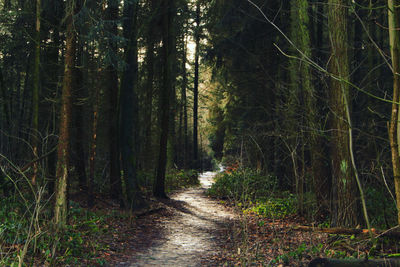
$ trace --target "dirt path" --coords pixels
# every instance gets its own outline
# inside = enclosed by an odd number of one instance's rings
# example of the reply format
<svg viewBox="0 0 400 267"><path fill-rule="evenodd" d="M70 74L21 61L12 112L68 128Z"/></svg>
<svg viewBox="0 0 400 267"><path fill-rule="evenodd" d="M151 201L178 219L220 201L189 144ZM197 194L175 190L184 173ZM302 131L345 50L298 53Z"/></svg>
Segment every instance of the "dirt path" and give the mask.
<svg viewBox="0 0 400 267"><path fill-rule="evenodd" d="M211 257L219 251L219 241L223 234L227 232L231 221L234 217L234 214L230 212L223 206L205 196L204 191L211 186L215 173L211 172L203 173L199 178L201 183L200 187L186 190L175 194L165 204L174 210L173 215L162 220L161 224L162 232L158 240L154 240L152 246L148 249L135 255L134 262L124 266L200 266L205 259Z"/></svg>

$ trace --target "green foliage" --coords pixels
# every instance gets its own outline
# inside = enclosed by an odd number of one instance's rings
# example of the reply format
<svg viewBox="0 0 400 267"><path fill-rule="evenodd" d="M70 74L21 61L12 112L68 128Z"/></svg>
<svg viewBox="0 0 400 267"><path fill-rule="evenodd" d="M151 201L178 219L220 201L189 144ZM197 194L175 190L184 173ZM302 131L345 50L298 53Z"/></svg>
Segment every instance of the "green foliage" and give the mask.
<svg viewBox="0 0 400 267"><path fill-rule="evenodd" d="M286 197L278 198L271 197L265 201L257 202L249 208L244 210L244 212L252 212L258 214L258 215L276 219L283 218L289 215L295 214L297 211L297 201L296 197L292 194L288 193Z"/></svg>
<svg viewBox="0 0 400 267"><path fill-rule="evenodd" d="M249 169L240 170L229 172L225 172L217 175L215 182L209 190L208 193L212 196L220 198L229 198L236 201L245 203L259 199L267 199L276 189L278 182L276 177L272 175L263 175L256 171Z"/></svg>
<svg viewBox="0 0 400 267"><path fill-rule="evenodd" d="M97 257L100 253L106 249L98 239L98 236L102 233L108 232L108 227L106 223L107 216L97 212L92 212L81 208L77 203L71 202L70 217L71 219L64 232L61 234L58 249L60 255L57 259L57 261L67 264L75 264L79 263L81 259L92 259Z"/></svg>
<svg viewBox="0 0 400 267"><path fill-rule="evenodd" d="M195 170L184 170L170 169L166 175L166 191L169 192L183 188L189 187L192 186L196 186L200 184L198 178L199 173Z"/></svg>
<svg viewBox="0 0 400 267"><path fill-rule="evenodd" d="M366 188L365 193L366 197L366 201L368 209L368 213L371 220L371 226L382 229L393 227L397 224L397 216L396 218L397 211L394 200L385 192L385 188L381 187L373 187L371 186Z"/></svg>
<svg viewBox="0 0 400 267"><path fill-rule="evenodd" d="M7 198L0 201L0 266L18 266L18 259L23 251L24 246L28 245L27 254L24 260L32 259L36 262L47 265L51 263L80 265L83 259L92 261L95 258L106 248L98 239L100 234L108 231L106 220L108 216L97 212L88 211L80 207L78 203L70 201L70 221L63 232L55 236L51 224L48 207L44 207L38 215L38 220L32 222L31 213L31 207L27 208L24 204L14 199ZM52 255L53 246L56 246L56 255ZM98 266L106 262L97 262ZM36 231L36 235L32 236L34 230Z"/></svg>
<svg viewBox="0 0 400 267"><path fill-rule="evenodd" d="M300 261L306 259L312 255L319 255L323 249L323 245L321 244L317 244L319 245L309 247L304 243L301 244L301 245L291 251L288 252L281 255L280 255L273 260L272 259L271 264L283 263L287 265L291 262L296 261Z"/></svg>

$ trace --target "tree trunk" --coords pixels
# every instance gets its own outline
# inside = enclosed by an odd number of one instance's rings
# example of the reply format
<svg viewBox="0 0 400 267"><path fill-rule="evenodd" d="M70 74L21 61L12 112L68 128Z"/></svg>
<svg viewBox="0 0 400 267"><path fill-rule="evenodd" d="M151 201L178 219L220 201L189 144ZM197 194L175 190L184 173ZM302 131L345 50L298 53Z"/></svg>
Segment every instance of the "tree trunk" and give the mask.
<svg viewBox="0 0 400 267"><path fill-rule="evenodd" d="M33 158L38 158L39 133L39 98L40 76L40 35L41 27L40 23L41 19L41 0L36 0L36 15L35 38L34 50L33 87L33 96L32 103L33 107L32 112L32 129L33 133L32 140ZM33 166L33 174L31 180L33 185L34 183L35 185L38 171L38 161Z"/></svg>
<svg viewBox="0 0 400 267"><path fill-rule="evenodd" d="M93 89L94 91L92 96L93 106L92 129L91 141L90 146L89 169L89 177L87 185L88 189L87 200L88 207L91 208L94 206L94 188L95 166L96 153L97 141L97 133L98 123L99 101L99 88L100 84L95 84Z"/></svg>
<svg viewBox="0 0 400 267"><path fill-rule="evenodd" d="M149 170L153 165L152 135L152 122L153 116L152 112L153 106L153 96L154 88L153 90L154 74L154 31L153 27L149 27L147 35L146 52L146 57L147 79L146 83L145 104L145 142L144 149L145 147L144 156L144 169ZM158 10L157 5L154 0L150 0L150 8L151 12L150 14L151 18L149 22L150 24L154 24L155 21L154 18L157 14Z"/></svg>
<svg viewBox="0 0 400 267"><path fill-rule="evenodd" d="M398 30L399 24L398 25L399 13L399 0L388 0L388 11L389 33L390 51L391 51L393 78L393 100L390 126L389 131L389 136L391 149L393 173L394 178L396 198L398 223L400 224L400 153L400 139L400 115L399 111L400 93L400 75L399 77L400 69L400 38Z"/></svg>
<svg viewBox="0 0 400 267"><path fill-rule="evenodd" d="M198 0L196 2L196 16L195 23L196 21L195 36L195 69L194 78L193 101L193 169L199 169L198 148L198 95L199 73L199 61L200 39L200 1Z"/></svg>
<svg viewBox="0 0 400 267"><path fill-rule="evenodd" d="M107 114L108 116L108 136L109 142L110 164L110 195L112 199L119 200L122 205L122 192L120 168L118 123L118 73L116 68L117 62L114 62L114 64L107 66L105 70L105 81L106 83L105 88L109 106ZM108 0L108 7L106 13L106 18L111 21L115 21L118 20L118 10L119 0ZM117 54L118 50L116 43L111 40L108 45L111 50ZM109 28L110 33L116 36L118 35L117 25L113 23L110 29Z"/></svg>
<svg viewBox="0 0 400 267"><path fill-rule="evenodd" d="M120 141L121 157L123 176L125 182L127 198L127 207L134 209L140 208L144 203L138 184L137 169L137 157L138 129L138 99L137 95L138 83L138 71L137 22L137 16L138 2L134 2L124 1L124 8L125 21L123 30L124 36L128 41L128 45L125 48L125 61L127 65L122 77L120 93Z"/></svg>
<svg viewBox="0 0 400 267"><path fill-rule="evenodd" d="M161 125L161 130L159 148L159 155L158 164L154 188L154 196L162 198L167 198L165 191L165 179L167 159L167 145L169 129L170 102L171 94L173 90L174 83L173 70L173 65L175 62L175 36L173 32L173 25L175 13L175 4L174 0L162 0L162 9L164 12L163 17L162 30L163 46L162 50L163 64L163 88L161 91L160 99Z"/></svg>
<svg viewBox="0 0 400 267"><path fill-rule="evenodd" d="M181 92L182 96L183 114L183 134L184 138L183 153L183 165L184 169L188 169L189 145L188 126L187 97L186 93L187 87L187 73L186 69L187 55L187 42L185 39L184 44L184 50L182 68L183 72L182 73L183 78Z"/></svg>
<svg viewBox="0 0 400 267"><path fill-rule="evenodd" d="M350 151L349 127L350 127L346 112L349 101L349 89L348 84L343 81L349 79L348 47L347 36L347 22L346 1L342 0L329 0L328 22L332 52L331 61L329 66L330 72L341 80L332 78L330 92L330 105L333 112L331 120L333 132L331 137L332 143L331 151L332 153L333 190L332 195L333 200L332 221L332 226L356 226L359 222L359 217L357 211L357 197L358 192L355 181L352 166Z"/></svg>
<svg viewBox="0 0 400 267"><path fill-rule="evenodd" d="M87 77L84 75L83 70L87 65L84 59L88 55L85 55L84 48L84 43L81 39L78 42L79 47L77 49L77 59L79 66L74 69L75 78L74 81L75 82L73 90L73 102L72 123L74 127L73 136L76 138L72 139L73 157L73 162L78 180L79 186L80 191L87 193L87 177L86 170L85 139L84 112L83 103L79 102L83 99L87 98L86 85Z"/></svg>
<svg viewBox="0 0 400 267"><path fill-rule="evenodd" d="M76 47L76 37L73 22L73 18L75 7L75 0L69 0L66 4L66 12L67 16L66 23L66 41L65 64L63 83L62 91L61 108L60 127L59 140L57 152L57 156L56 183L54 215L54 222L58 230L64 228L67 222L67 197L68 179L70 148L70 132L71 110L71 96L72 92Z"/></svg>

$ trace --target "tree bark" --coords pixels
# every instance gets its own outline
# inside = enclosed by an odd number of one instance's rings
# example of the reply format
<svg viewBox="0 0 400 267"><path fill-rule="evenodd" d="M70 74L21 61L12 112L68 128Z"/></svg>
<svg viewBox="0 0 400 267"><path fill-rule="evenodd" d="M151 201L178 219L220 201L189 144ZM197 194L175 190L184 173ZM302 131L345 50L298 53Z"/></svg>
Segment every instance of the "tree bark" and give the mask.
<svg viewBox="0 0 400 267"><path fill-rule="evenodd" d="M329 67L331 73L335 75L338 79L331 78L330 99L330 105L333 112L331 120L333 130L331 138L332 145L331 149L332 157L332 172L333 180L332 184L333 188L332 195L333 200L332 215L332 226L356 226L359 222L359 217L357 211L357 189L351 162L349 132L350 123L347 118L346 109L349 102L349 86L342 80L349 80L349 74L348 52L347 31L347 21L346 0L329 0L328 22L331 47L331 61Z"/></svg>
<svg viewBox="0 0 400 267"><path fill-rule="evenodd" d="M77 177L78 178L79 188L82 192L87 193L87 182L86 165L85 144L87 143L85 139L84 112L83 103L80 103L81 99L87 98L86 86L87 80L87 75L84 75L83 70L87 65L84 59L87 56L84 51L84 43L81 39L76 43L78 43L77 54L77 59L79 66L74 68L74 72L75 76L74 79L73 98L73 102L72 123L74 128L73 135L75 138L72 139L71 146L73 149L73 159L72 164L74 164Z"/></svg>
<svg viewBox="0 0 400 267"><path fill-rule="evenodd" d="M198 146L198 101L199 69L199 61L200 39L200 1L198 0L196 2L196 16L195 23L196 21L195 36L195 70L194 77L193 100L193 169L199 169Z"/></svg>
<svg viewBox="0 0 400 267"><path fill-rule="evenodd" d="M54 222L58 230L64 228L67 222L67 194L69 170L70 142L70 132L71 110L72 103L71 98L72 91L76 48L76 37L73 22L73 18L75 7L75 0L69 0L66 4L66 12L67 16L66 23L66 41L65 64L63 83L61 105L61 109L59 141L58 145L57 154L56 183L54 214Z"/></svg>
<svg viewBox="0 0 400 267"><path fill-rule="evenodd" d="M35 37L34 51L33 86L33 92L32 107L33 105L32 114L32 129L33 133L32 140L32 144L33 154L34 158L38 158L39 132L39 98L40 76L40 53L41 45L40 47L41 16L41 0L36 0L36 14ZM31 180L34 185L36 182L38 170L38 162L35 162L33 166L33 174Z"/></svg>
<svg viewBox="0 0 400 267"><path fill-rule="evenodd" d="M160 95L161 129L159 148L159 156L155 182L154 187L154 196L162 198L167 198L165 191L165 179L167 159L167 146L169 129L170 103L171 94L173 90L174 77L173 76L173 65L175 62L175 36L173 32L173 24L175 13L175 0L162 0L162 10L164 11L163 20L162 36L163 40L162 54L163 60L163 88Z"/></svg>
<svg viewBox="0 0 400 267"><path fill-rule="evenodd" d="M93 115L92 120L92 130L90 146L89 169L89 177L87 185L88 190L87 195L87 203L89 208L92 208L94 205L94 188L95 166L96 155L97 139L98 120L99 104L99 88L100 84L94 84L94 91L92 96L93 106L92 111Z"/></svg>
<svg viewBox="0 0 400 267"><path fill-rule="evenodd" d="M146 170L149 170L153 164L152 136L152 127L153 111L152 113L153 105L153 99L154 89L153 90L154 77L154 31L153 27L148 27L147 37L146 44L146 59L147 79L146 83L145 104L145 137L144 166ZM150 16L151 18L149 22L150 25L154 25L155 21L154 17L155 17L158 11L158 4L153 0L149 0L150 8Z"/></svg>
<svg viewBox="0 0 400 267"><path fill-rule="evenodd" d="M119 155L120 153L119 144L118 121L118 73L116 67L117 61L113 64L107 66L105 70L106 94L108 98L108 103L109 105L107 114L108 116L108 134L109 144L110 166L110 195L112 199L119 200L122 205L122 187L121 182L120 159ZM118 10L119 0L108 0L108 7L106 13L106 18L111 21L116 21L118 18ZM116 54L118 53L118 48L115 42L111 41L108 44L109 48ZM113 23L110 29L110 33L116 36L118 35L118 31L116 23Z"/></svg>
<svg viewBox="0 0 400 267"><path fill-rule="evenodd" d="M400 50L400 36L398 31L399 7L399 0L388 0L388 11L389 33L390 53L391 51L393 78L393 100L390 125L389 131L389 135L391 150L393 172L395 187L397 210L398 223L400 224L400 151L399 153L400 147L400 119L399 107L400 97Z"/></svg>
<svg viewBox="0 0 400 267"><path fill-rule="evenodd" d="M127 65L124 71L121 83L120 96L120 142L122 169L126 188L127 200L126 206L133 210L142 207L144 203L138 184L137 169L137 144L139 143L138 136L138 99L137 95L138 83L138 73L137 20L138 1L131 2L124 1L124 12L125 20L123 32L124 36L128 41L128 45L125 48L125 61Z"/></svg>
<svg viewBox="0 0 400 267"><path fill-rule="evenodd" d="M182 65L183 73L182 72L183 79L181 91L182 95L183 115L183 127L184 143L183 152L184 150L183 157L183 165L184 169L188 169L189 146L188 125L187 98L186 89L187 91L187 73L186 69L187 55L187 43L185 39L184 46L185 44L183 59L183 67Z"/></svg>

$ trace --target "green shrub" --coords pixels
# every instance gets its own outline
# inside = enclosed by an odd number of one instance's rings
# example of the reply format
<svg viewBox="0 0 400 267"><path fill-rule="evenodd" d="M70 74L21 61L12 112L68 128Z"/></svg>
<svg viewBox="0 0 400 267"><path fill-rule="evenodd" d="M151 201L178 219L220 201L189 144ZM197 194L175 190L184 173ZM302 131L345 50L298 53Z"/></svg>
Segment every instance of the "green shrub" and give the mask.
<svg viewBox="0 0 400 267"><path fill-rule="evenodd" d="M199 173L195 170L184 170L170 169L166 175L166 191L169 192L179 189L198 185L200 184L198 177Z"/></svg>
<svg viewBox="0 0 400 267"><path fill-rule="evenodd" d="M244 212L253 212L259 215L267 217L276 219L283 218L289 215L295 214L297 211L297 201L296 197L292 194L287 193L287 197L276 198L272 197L266 200L262 201L258 201L247 209L244 210Z"/></svg>
<svg viewBox="0 0 400 267"><path fill-rule="evenodd" d="M228 198L240 202L247 202L259 199L268 199L277 188L277 180L276 176L270 175L263 175L256 171L249 169L240 169L231 173L225 172L221 173L216 176L216 181L209 190L208 193L212 196L220 198Z"/></svg>
<svg viewBox="0 0 400 267"><path fill-rule="evenodd" d="M370 186L366 188L365 192L367 205L368 209L369 218L371 218L371 226L383 229L390 228L397 225L397 211L396 206L394 201L385 190L387 190L383 188L379 189L379 188Z"/></svg>

